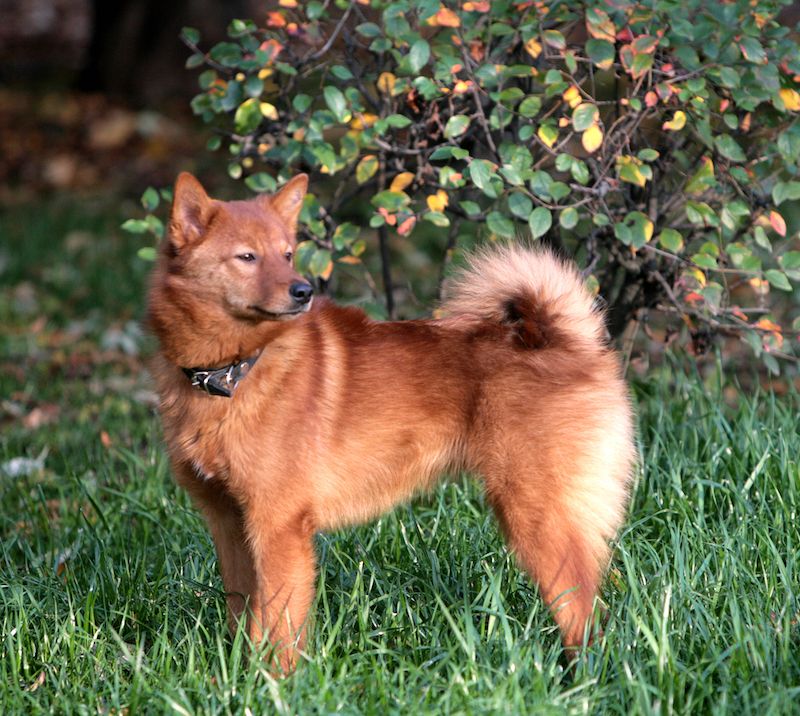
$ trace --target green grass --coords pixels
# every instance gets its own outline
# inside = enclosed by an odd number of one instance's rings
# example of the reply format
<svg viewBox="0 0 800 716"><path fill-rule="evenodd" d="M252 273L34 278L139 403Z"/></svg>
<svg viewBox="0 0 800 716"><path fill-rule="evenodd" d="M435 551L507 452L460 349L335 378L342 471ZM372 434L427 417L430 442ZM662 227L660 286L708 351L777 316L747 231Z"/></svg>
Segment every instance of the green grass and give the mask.
<svg viewBox="0 0 800 716"><path fill-rule="evenodd" d="M8 254L0 291L0 314L7 329L0 345L0 389L5 415L0 443L0 464L18 456L44 456L44 468L13 478L0 472L0 713L54 712L305 713L431 714L448 713L800 713L800 481L797 395L726 393L684 378L652 380L637 387L643 465L603 597L610 609L605 636L566 671L555 628L533 587L508 556L477 485L465 477L371 525L318 538L320 565L314 625L307 656L294 676L276 682L225 629L224 601L210 540L199 516L171 482L144 377L135 360L114 349L96 350L109 328L137 315L144 273L134 257L136 242L118 235L116 214L83 208L77 213L54 208L35 214L18 209L0 219L0 250ZM55 422L31 429L9 416L52 403L61 406ZM38 313L21 311L13 290L23 280L35 285ZM71 231L87 231L95 242L71 255L61 239ZM45 328L29 331L39 312L51 317ZM74 281L60 279L65 261ZM24 247L7 238L24 236Z"/></svg>

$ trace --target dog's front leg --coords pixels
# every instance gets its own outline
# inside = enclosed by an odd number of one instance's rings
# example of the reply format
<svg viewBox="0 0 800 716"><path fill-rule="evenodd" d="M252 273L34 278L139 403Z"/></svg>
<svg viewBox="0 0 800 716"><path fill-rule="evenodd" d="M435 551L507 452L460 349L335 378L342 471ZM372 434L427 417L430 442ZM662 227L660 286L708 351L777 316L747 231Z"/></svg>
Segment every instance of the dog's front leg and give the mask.
<svg viewBox="0 0 800 716"><path fill-rule="evenodd" d="M175 472L181 484L187 489L196 505L204 515L214 542L226 596L229 629L234 635L242 617L248 600L256 588L256 578L255 565L245 533L244 514L239 504L227 491L224 487L211 481L198 480L194 472L188 467L181 469L176 467Z"/></svg>
<svg viewBox="0 0 800 716"><path fill-rule="evenodd" d="M254 643L260 643L265 637L270 647L268 657L277 673L287 674L295 669L298 651L304 647L309 609L314 597L316 559L313 542L314 527L311 520L305 512L275 528L266 520L248 519L248 526L256 567L256 588L251 595L249 633Z"/></svg>

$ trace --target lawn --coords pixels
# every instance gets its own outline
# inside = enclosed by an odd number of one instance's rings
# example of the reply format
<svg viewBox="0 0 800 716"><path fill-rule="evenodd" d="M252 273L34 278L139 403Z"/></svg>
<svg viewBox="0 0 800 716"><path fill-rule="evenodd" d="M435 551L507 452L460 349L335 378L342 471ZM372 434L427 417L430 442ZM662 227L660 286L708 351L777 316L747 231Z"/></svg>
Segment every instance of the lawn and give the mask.
<svg viewBox="0 0 800 716"><path fill-rule="evenodd" d="M371 525L318 537L320 566L314 625L307 656L294 676L276 682L225 629L224 600L210 540L199 516L171 481L140 353L149 349L134 323L141 312L146 265L134 256L138 240L120 235L120 209L90 202L6 210L0 217L0 398L2 402L0 452L0 713L399 713L800 713L800 439L797 428L800 400L796 393L744 392L721 378L704 382L670 370L635 386L642 460L626 527L619 538L604 595L609 611L605 636L565 670L557 632L536 592L506 552L476 482L465 475Z"/></svg>

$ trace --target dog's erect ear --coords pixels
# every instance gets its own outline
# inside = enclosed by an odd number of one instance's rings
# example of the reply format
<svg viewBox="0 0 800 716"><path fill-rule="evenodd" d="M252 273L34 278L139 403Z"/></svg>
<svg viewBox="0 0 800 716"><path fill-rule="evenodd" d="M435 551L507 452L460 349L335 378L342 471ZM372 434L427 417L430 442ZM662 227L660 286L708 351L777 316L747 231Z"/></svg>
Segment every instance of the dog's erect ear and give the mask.
<svg viewBox="0 0 800 716"><path fill-rule="evenodd" d="M305 174L299 174L291 179L279 192L270 198L270 205L275 210L288 226L291 232L295 232L298 218L302 205L303 200L308 188L308 176Z"/></svg>
<svg viewBox="0 0 800 716"><path fill-rule="evenodd" d="M210 218L212 202L199 181L191 174L183 171L177 178L174 190L174 196L170 221L170 240L175 248L179 249L198 240L203 234Z"/></svg>

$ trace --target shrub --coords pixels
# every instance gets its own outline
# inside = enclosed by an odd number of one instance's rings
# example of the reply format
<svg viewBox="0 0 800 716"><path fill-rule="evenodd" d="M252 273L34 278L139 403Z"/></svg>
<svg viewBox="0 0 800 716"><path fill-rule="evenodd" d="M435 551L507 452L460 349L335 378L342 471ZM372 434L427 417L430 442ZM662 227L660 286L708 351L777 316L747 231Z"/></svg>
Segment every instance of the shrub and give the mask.
<svg viewBox="0 0 800 716"><path fill-rule="evenodd" d="M782 214L786 203L800 199L799 163L800 53L776 14L786 3L759 0L715 3L693 0L577 2L512 1L443 3L436 0L313 2L282 0L263 25L240 19L229 25L229 40L204 51L197 32L186 27L182 39L192 50L187 66L204 69L192 109L216 130L208 148L229 151L228 173L255 191L271 191L299 170L312 173L311 188L336 184L324 201L310 193L301 216L304 240L296 251L300 269L327 281L339 263L359 264L366 246L359 227L344 212L356 199L369 203L368 223L380 236L389 315L393 305L386 243L394 233L411 236L426 221L447 234L446 264L461 234L473 228L506 240L527 233L577 258L590 285L609 302L611 333L619 335L629 321L659 309L698 352L716 335L739 335L776 372L787 331L772 313L777 295L790 292L800 277L800 252Z"/></svg>

